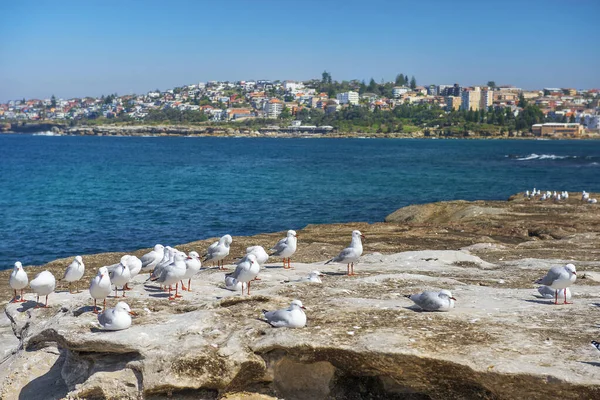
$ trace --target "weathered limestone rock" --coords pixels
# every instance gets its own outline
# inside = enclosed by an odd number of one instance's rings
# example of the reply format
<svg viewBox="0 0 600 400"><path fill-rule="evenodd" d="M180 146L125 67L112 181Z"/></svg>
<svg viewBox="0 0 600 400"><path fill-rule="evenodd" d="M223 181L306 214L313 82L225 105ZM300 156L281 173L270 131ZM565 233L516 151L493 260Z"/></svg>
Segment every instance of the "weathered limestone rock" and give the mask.
<svg viewBox="0 0 600 400"><path fill-rule="evenodd" d="M560 397L564 399L599 398L598 352L588 342L598 338L598 329L588 320L600 301L600 283L588 279L572 286L574 305L556 306L538 296L533 280L564 260L528 258L490 263L470 253L477 251L503 251L489 244L470 247L469 251L441 250L415 251L386 255L378 253L366 254L356 267L357 277L344 276L345 265L324 265L320 263L293 263L295 270L283 270L278 263L269 263L251 287L252 296L241 296L223 289L223 273L214 269L202 270L192 283L193 292L183 292L183 299L171 301L153 284L143 284L146 277L138 276L126 300L138 314L129 330L114 332L99 331L87 291L73 295L63 291L50 296L50 309L33 309L33 302L7 305L5 312L22 347L1 364L0 388L3 399L16 399L29 393L34 398L60 398L65 397L122 399L203 398L236 398L236 393L250 394L259 400L272 397L290 399L370 398L447 399L478 398L500 399ZM281 308L297 297L307 306L308 324L304 329L274 329L261 320L261 309ZM457 300L457 308L447 313L422 313L403 295L441 287L450 289ZM295 283L290 281L316 269L326 273L322 284ZM587 266L596 268L598 262L573 260L583 275Z"/></svg>

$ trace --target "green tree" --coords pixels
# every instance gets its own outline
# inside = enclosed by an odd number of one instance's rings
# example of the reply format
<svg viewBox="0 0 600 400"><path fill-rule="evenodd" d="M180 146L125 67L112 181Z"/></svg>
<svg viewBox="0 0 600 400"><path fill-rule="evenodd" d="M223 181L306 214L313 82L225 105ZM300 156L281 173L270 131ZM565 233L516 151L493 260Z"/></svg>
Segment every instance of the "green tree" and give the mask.
<svg viewBox="0 0 600 400"><path fill-rule="evenodd" d="M284 107L278 118L281 119L289 119L291 116L291 112L289 108L288 107Z"/></svg>
<svg viewBox="0 0 600 400"><path fill-rule="evenodd" d="M51 106L52 108L56 108L57 103L55 95L52 95L51 98Z"/></svg>
<svg viewBox="0 0 600 400"><path fill-rule="evenodd" d="M575 123L576 121L575 115L573 114L572 113L569 119L569 123Z"/></svg>
<svg viewBox="0 0 600 400"><path fill-rule="evenodd" d="M378 93L378 86L374 79L372 77L367 88L368 92L374 93Z"/></svg>
<svg viewBox="0 0 600 400"><path fill-rule="evenodd" d="M495 81L488 81L487 83L488 84L486 85L492 89L496 88L496 84Z"/></svg>
<svg viewBox="0 0 600 400"><path fill-rule="evenodd" d="M331 84L332 82L332 78L330 73L326 71L325 70L322 74L322 83L325 84Z"/></svg>
<svg viewBox="0 0 600 400"><path fill-rule="evenodd" d="M396 86L403 86L406 84L405 80L404 75L400 73L396 76L395 83Z"/></svg>
<svg viewBox="0 0 600 400"><path fill-rule="evenodd" d="M519 94L519 98L518 103L519 107L523 108L527 107L528 103L524 96L522 92Z"/></svg>
<svg viewBox="0 0 600 400"><path fill-rule="evenodd" d="M417 84L416 80L414 76L412 76L410 81L410 85L411 89L415 90L414 89L416 88Z"/></svg>

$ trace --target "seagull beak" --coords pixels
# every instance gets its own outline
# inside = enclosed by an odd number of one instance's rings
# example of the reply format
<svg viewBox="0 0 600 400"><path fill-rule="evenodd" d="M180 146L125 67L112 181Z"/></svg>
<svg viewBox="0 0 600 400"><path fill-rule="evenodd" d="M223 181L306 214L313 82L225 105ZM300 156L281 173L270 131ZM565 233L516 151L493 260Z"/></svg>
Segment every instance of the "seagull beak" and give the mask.
<svg viewBox="0 0 600 400"><path fill-rule="evenodd" d="M457 301L456 298L452 297L449 298L455 301Z"/></svg>
<svg viewBox="0 0 600 400"><path fill-rule="evenodd" d="M300 307L304 310L308 309L304 306Z"/></svg>
<svg viewBox="0 0 600 400"><path fill-rule="evenodd" d="M576 272L573 272L573 275L577 275Z"/></svg>
<svg viewBox="0 0 600 400"><path fill-rule="evenodd" d="M359 235L361 236L361 238L365 239L366 238L363 234Z"/></svg>
<svg viewBox="0 0 600 400"><path fill-rule="evenodd" d="M300 236L297 234L293 236L298 237Z"/></svg>
<svg viewBox="0 0 600 400"><path fill-rule="evenodd" d="M138 315L134 312L132 311L129 311L129 314L134 316Z"/></svg>

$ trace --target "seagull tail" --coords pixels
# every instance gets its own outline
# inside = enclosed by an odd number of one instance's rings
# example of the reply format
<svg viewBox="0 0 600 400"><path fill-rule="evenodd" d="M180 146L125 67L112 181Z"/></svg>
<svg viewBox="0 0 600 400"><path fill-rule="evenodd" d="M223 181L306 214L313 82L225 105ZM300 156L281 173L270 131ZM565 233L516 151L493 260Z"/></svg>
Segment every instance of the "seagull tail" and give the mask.
<svg viewBox="0 0 600 400"><path fill-rule="evenodd" d="M264 309L262 311L263 315L267 315L265 314L269 312L269 311Z"/></svg>
<svg viewBox="0 0 600 400"><path fill-rule="evenodd" d="M325 266L326 265L332 262L333 260L333 258L325 262Z"/></svg>
<svg viewBox="0 0 600 400"><path fill-rule="evenodd" d="M411 297L411 295L404 295L402 296L410 299Z"/></svg>

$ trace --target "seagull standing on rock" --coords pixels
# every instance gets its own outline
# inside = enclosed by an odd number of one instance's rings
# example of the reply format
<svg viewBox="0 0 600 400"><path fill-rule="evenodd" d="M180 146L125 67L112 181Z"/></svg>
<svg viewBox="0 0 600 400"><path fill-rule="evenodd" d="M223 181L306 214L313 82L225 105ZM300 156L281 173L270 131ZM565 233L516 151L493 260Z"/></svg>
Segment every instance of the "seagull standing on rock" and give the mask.
<svg viewBox="0 0 600 400"><path fill-rule="evenodd" d="M48 271L43 271L36 276L30 283L30 287L37 296L36 300L36 304L35 308L40 308L39 303L39 296L46 296L46 300L43 307L48 307L48 295L54 291L56 286L56 280L53 274Z"/></svg>
<svg viewBox="0 0 600 400"><path fill-rule="evenodd" d="M188 256L185 260L186 267L186 271L182 280L181 281L182 290L191 291L191 279L194 275L200 271L201 267L201 263L199 254L195 251L191 251ZM188 287L186 288L184 284L184 279L188 279Z"/></svg>
<svg viewBox="0 0 600 400"><path fill-rule="evenodd" d="M103 266L104 267L99 268L97 275L92 279L90 284L89 291L91 296L94 300L94 313L98 314L97 307L97 300L103 300L103 309L106 310L106 299L110 294L112 290L111 282L108 271L107 267Z"/></svg>
<svg viewBox="0 0 600 400"><path fill-rule="evenodd" d="M153 250L145 254L141 257L142 267L141 271L151 273L159 262L161 261L164 256L164 246L160 244L156 244L153 249Z"/></svg>
<svg viewBox="0 0 600 400"><path fill-rule="evenodd" d="M287 233L286 238L281 239L274 247L269 250L274 251L269 255L283 258L283 269L291 269L291 261L290 257L296 252L297 246L297 233L293 230L288 230ZM287 268L286 265L286 260L287 262Z"/></svg>
<svg viewBox="0 0 600 400"><path fill-rule="evenodd" d="M123 330L129 328L132 322L131 315L136 315L131 310L128 304L120 300L114 308L106 309L105 311L98 315L98 321L104 330L112 331Z"/></svg>
<svg viewBox="0 0 600 400"><path fill-rule="evenodd" d="M425 311L448 311L452 308L454 308L456 299L452 295L450 291L444 289L438 292L432 291L425 291L421 293L410 295L404 295Z"/></svg>
<svg viewBox="0 0 600 400"><path fill-rule="evenodd" d="M572 264L568 264L563 267L552 267L545 276L537 280L535 283L545 285L555 290L555 305L558 304L558 291L563 288L564 294L564 304L572 304L567 301L567 297L566 288L573 284L576 279L576 267Z"/></svg>
<svg viewBox="0 0 600 400"><path fill-rule="evenodd" d="M246 261L249 254L254 254L259 265L261 267L268 261L269 255L262 246L251 246L246 248L246 255L237 262L236 264ZM252 280L261 280L260 278L256 277Z"/></svg>
<svg viewBox="0 0 600 400"><path fill-rule="evenodd" d="M305 308L300 300L293 300L289 308L273 311L262 310L264 316L266 320L271 326L276 327L301 328L305 327L307 319L305 312L304 313Z"/></svg>
<svg viewBox="0 0 600 400"><path fill-rule="evenodd" d="M110 282L115 285L115 298L119 298L118 293L118 286L122 286L122 297L126 297L125 292L125 287L131 278L131 274L129 268L126 264L120 263L114 269L109 272Z"/></svg>
<svg viewBox="0 0 600 400"><path fill-rule="evenodd" d="M174 262L161 269L160 275L154 276L155 270L151 279L153 281L155 281L164 286L168 286L169 296L168 300L174 300L181 297L178 293L179 280L182 280L186 272L186 266L185 259L188 257L182 252L177 252L174 257ZM173 297L171 294L173 284L175 284L175 294Z"/></svg>
<svg viewBox="0 0 600 400"><path fill-rule="evenodd" d="M75 293L81 293L77 289L77 283L83 276L85 271L85 267L81 256L77 255L75 258L67 268L62 279L62 281L68 282L69 288L69 293L73 293L71 289L71 284L75 281Z"/></svg>
<svg viewBox="0 0 600 400"><path fill-rule="evenodd" d="M135 256L131 255L127 255L129 256L126 259L126 264L130 271L130 281L134 279L133 278L139 274L142 268L143 264L141 260ZM129 282L125 285L125 290L130 290L132 289L128 286Z"/></svg>
<svg viewBox="0 0 600 400"><path fill-rule="evenodd" d="M220 270L224 270L223 264L223 260L229 255L230 247L232 241L232 237L228 234L226 234L208 248L207 252L204 256L203 262L216 262Z"/></svg>
<svg viewBox="0 0 600 400"><path fill-rule="evenodd" d="M234 272L230 276L230 277L242 283L242 296L244 289L244 282L247 286L247 294L250 295L250 282L258 275L260 271L260 267L254 254L248 254L245 261L238 263L236 268Z"/></svg>
<svg viewBox="0 0 600 400"><path fill-rule="evenodd" d="M21 262L15 262L13 271L10 276L9 281L9 285L14 291L14 298L9 302L25 302L23 295L23 289L27 286L28 282L28 278L27 274L24 270ZM20 296L19 300L17 300L17 290L20 290Z"/></svg>
<svg viewBox="0 0 600 400"><path fill-rule="evenodd" d="M360 257L362 255L363 249L361 238L363 239L366 237L358 230L354 230L352 233L352 239L349 247L342 250L339 255L327 261L325 264L328 264L332 262L339 263L344 264L342 263L347 263L347 275L352 276L356 275L354 272L354 264Z"/></svg>

